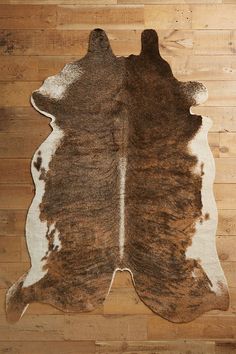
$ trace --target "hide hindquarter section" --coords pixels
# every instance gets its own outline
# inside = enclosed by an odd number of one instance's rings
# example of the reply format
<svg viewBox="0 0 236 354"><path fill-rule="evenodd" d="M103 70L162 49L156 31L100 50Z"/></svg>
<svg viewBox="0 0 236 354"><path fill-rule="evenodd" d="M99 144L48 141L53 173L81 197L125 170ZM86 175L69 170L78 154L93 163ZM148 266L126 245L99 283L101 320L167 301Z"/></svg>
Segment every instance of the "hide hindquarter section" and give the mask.
<svg viewBox="0 0 236 354"><path fill-rule="evenodd" d="M120 128L116 121L122 115L122 104L119 99L124 74L122 60L116 58L111 51L105 33L98 30L91 33L88 54L82 59L72 65L79 65L82 72L81 77L69 86L64 96L59 100L44 94L50 85L50 77L46 85L32 95L35 107L42 112L49 112L52 116L56 117L54 125L64 133L52 157L47 172L43 167L45 155L41 153L35 155L32 167L39 170L39 179L45 182L45 190L39 207L40 211L40 223L46 223L46 233L41 237L46 239L47 247L41 260L44 274L38 277L33 263L37 260L32 258L32 267L28 274L18 281L8 292L7 305L7 314L10 321L19 319L25 306L32 301L37 301L49 303L65 311L89 311L101 305L108 293L113 273L119 260L119 174L118 170L119 150L119 140L116 135ZM26 231L33 236L28 241L28 247L34 249L42 245L42 240L37 240L37 228L31 225L31 229ZM55 82L60 84L57 78L53 78L53 86L55 90ZM41 167L38 158L42 159ZM36 195L38 183L36 179Z"/></svg>
<svg viewBox="0 0 236 354"><path fill-rule="evenodd" d="M127 80L127 93L130 98L128 109L129 121L129 134L126 179L126 238L125 247L126 267L131 270L136 290L143 302L163 317L174 322L188 322L206 311L213 309L228 309L228 296L225 280L220 266L215 248L215 225L217 220L213 220L213 226L203 228L203 243L199 242L195 254L187 255L187 251L197 236L197 224L204 224L213 215L207 214L203 215L202 180L204 174L213 173L202 166L199 173L195 168L199 163L198 158L189 147L202 128L203 120L202 116L190 115L189 107L197 102L197 90L202 96L204 92L198 83L181 84L173 76L169 66L159 55L156 33L152 31L144 31L142 35L142 51L140 56L131 56L126 60ZM208 247L204 252L214 264L215 275L211 272L212 277L219 276L216 288L212 286L215 279L209 277L206 267L207 260L201 258L201 249L204 245ZM197 148L204 144L208 146L205 133L204 140L200 140ZM212 162L212 157L207 149L205 157ZM212 182L205 187L212 189Z"/></svg>

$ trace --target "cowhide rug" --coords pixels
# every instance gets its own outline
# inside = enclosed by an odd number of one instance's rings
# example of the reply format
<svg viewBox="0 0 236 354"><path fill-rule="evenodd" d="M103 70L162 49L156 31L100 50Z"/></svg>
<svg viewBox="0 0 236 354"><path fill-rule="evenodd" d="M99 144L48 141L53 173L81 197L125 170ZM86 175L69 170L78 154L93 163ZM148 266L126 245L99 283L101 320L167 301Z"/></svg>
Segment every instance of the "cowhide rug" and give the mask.
<svg viewBox="0 0 236 354"><path fill-rule="evenodd" d="M203 102L207 99L207 90L202 84L195 82L180 82L175 79L169 65L159 54L157 33L153 30L146 30L141 34L142 48L140 55L117 57L113 53L104 30L96 29L90 33L88 52L82 59L66 65L60 73L46 79L40 89L32 93L32 104L35 109L52 119L51 124L53 131L37 150L32 161L32 173L36 188L35 196L28 212L26 224L26 235L32 266L8 291L6 301L8 321L15 322L21 317L30 302L48 303L64 311L84 312L92 310L102 305L109 293L116 270L128 270L132 275L134 286L141 300L157 314L173 322L189 322L206 311L213 309L227 310L229 301L227 284L217 256L215 241L217 221L217 211L212 188L215 171L214 161L207 140L207 133L211 125L210 118L190 114L190 107Z"/></svg>

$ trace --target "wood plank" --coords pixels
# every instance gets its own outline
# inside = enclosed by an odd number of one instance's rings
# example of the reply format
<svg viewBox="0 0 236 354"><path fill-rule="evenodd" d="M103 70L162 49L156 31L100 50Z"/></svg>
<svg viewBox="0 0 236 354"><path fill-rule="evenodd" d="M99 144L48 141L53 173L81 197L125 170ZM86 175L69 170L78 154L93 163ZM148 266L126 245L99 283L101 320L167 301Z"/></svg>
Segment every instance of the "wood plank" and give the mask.
<svg viewBox="0 0 236 354"><path fill-rule="evenodd" d="M223 157L236 157L236 133L231 133L221 134L220 132L220 156Z"/></svg>
<svg viewBox="0 0 236 354"><path fill-rule="evenodd" d="M10 236L24 235L25 221L27 210L1 210L0 208L0 237L5 236L12 237Z"/></svg>
<svg viewBox="0 0 236 354"><path fill-rule="evenodd" d="M220 210L218 211L219 215L218 225L217 234L220 235L228 235L228 236L232 235L236 235L236 214L235 210Z"/></svg>
<svg viewBox="0 0 236 354"><path fill-rule="evenodd" d="M26 341L30 339L32 341L43 341L41 342L50 341L60 341L64 339L63 333L64 327L64 315L39 315L23 316L20 321L19 321L13 325L7 323L4 315L0 315L0 330L1 336L0 341Z"/></svg>
<svg viewBox="0 0 236 354"><path fill-rule="evenodd" d="M68 56L82 56L86 54L87 50L88 38L90 30L54 30L48 29L47 31L41 30L4 30L0 31L0 55L45 55L49 56L56 55L64 55L65 52ZM177 54L188 55L192 53L195 44L193 31L185 30L174 31L172 30L160 30L158 32L160 39L161 53L175 55ZM122 55L139 54L141 47L141 43L140 38L142 30L107 30L107 34L110 40L113 51L116 55ZM230 35L228 30L222 34L217 32L215 35L221 41L223 50L228 54L228 46L225 42L225 37ZM202 54L209 55L210 52L207 48ZM204 31L206 38L209 38L209 31Z"/></svg>
<svg viewBox="0 0 236 354"><path fill-rule="evenodd" d="M208 142L211 149L212 153L215 158L219 157L219 134L217 133L208 133Z"/></svg>
<svg viewBox="0 0 236 354"><path fill-rule="evenodd" d="M2 236L4 237L0 237L0 263L9 262L9 263L14 262L20 262L21 260L21 241L20 237L12 237L9 239L6 235L6 237Z"/></svg>
<svg viewBox="0 0 236 354"><path fill-rule="evenodd" d="M115 4L118 2L115 0L0 0L0 3L3 4L33 4L41 4L45 5L46 4L61 4L65 5L65 4L69 5L73 5L75 4L79 5L83 4L88 5L110 4ZM208 1L210 0L206 0Z"/></svg>
<svg viewBox="0 0 236 354"><path fill-rule="evenodd" d="M235 354L236 352L236 342L216 342L215 353L216 354Z"/></svg>
<svg viewBox="0 0 236 354"><path fill-rule="evenodd" d="M159 5L145 5L145 28L153 28L158 27L158 29L189 29L191 28L192 18L192 11L190 6L178 4L179 5L164 5L166 4Z"/></svg>
<svg viewBox="0 0 236 354"><path fill-rule="evenodd" d="M194 50L194 54L199 55L207 55L205 54L212 55L234 55L236 48L236 43L235 39L236 35L236 32L232 30L198 30L194 32L194 43L195 41Z"/></svg>
<svg viewBox="0 0 236 354"><path fill-rule="evenodd" d="M31 159L33 155L36 150L43 142L46 139L47 135L40 133L40 131L38 135L35 131L33 134L19 134L0 133L0 158L24 158Z"/></svg>
<svg viewBox="0 0 236 354"><path fill-rule="evenodd" d="M235 29L236 27L235 17L236 9L236 4L229 5L219 4L213 4L209 5L203 5L197 6L191 5L192 13L192 28L195 29Z"/></svg>
<svg viewBox="0 0 236 354"><path fill-rule="evenodd" d="M8 289L19 277L23 275L25 271L29 269L29 264L20 262L18 263L11 263L7 262L9 263L1 263L0 272L0 289Z"/></svg>
<svg viewBox="0 0 236 354"><path fill-rule="evenodd" d="M80 57L86 54L88 42L89 30L48 30L47 31L41 30L33 30L29 31L25 30L4 30L0 31L0 43L2 44L0 47L0 55L48 55L64 55L65 52L69 56L76 56ZM117 55L131 54L132 52L139 53L141 48L140 39L140 31L132 30L108 30L107 34L110 39L113 50Z"/></svg>
<svg viewBox="0 0 236 354"><path fill-rule="evenodd" d="M22 184L20 183L27 184L31 184L33 183L31 175L30 170L31 161L27 159L1 159L0 162L0 184L9 184L13 183Z"/></svg>
<svg viewBox="0 0 236 354"><path fill-rule="evenodd" d="M40 5L0 5L0 29L39 29L56 28L56 20L57 16L56 11L57 10L56 6L48 5L44 6Z"/></svg>
<svg viewBox="0 0 236 354"><path fill-rule="evenodd" d="M211 55L205 55L173 56L169 56L165 55L165 58L171 66L172 69L175 76L178 80L186 81L191 80L195 81L200 80L207 80L211 81L220 80L235 80L236 76L236 60L235 56L229 55L221 55L215 56L213 61Z"/></svg>
<svg viewBox="0 0 236 354"><path fill-rule="evenodd" d="M48 118L41 114L38 114L36 117L23 120L19 119L18 118L17 116L11 119L5 118L7 119L2 119L0 122L0 133L17 134L21 136L24 134L28 134L36 132L42 136L46 137L51 133L52 129L49 125L51 119ZM33 112L33 108L27 107L30 108Z"/></svg>
<svg viewBox="0 0 236 354"><path fill-rule="evenodd" d="M3 209L18 209L23 210L29 207L32 199L34 195L34 187L31 185L0 185L0 208Z"/></svg>
<svg viewBox="0 0 236 354"><path fill-rule="evenodd" d="M97 27L101 27L105 30L110 29L144 29L144 8L142 5L136 6L138 5L124 6L120 5L110 6L92 6L94 5L86 6L58 6L57 11L57 29L93 29Z"/></svg>
<svg viewBox="0 0 236 354"><path fill-rule="evenodd" d="M236 203L235 205L236 195L236 184L215 184L214 187L215 196L218 208L219 209L236 209Z"/></svg>
<svg viewBox="0 0 236 354"><path fill-rule="evenodd" d="M86 54L88 40L89 30L59 30L49 29L45 30L0 30L0 55L48 55L46 56L59 55L78 56L80 57ZM194 53L196 55L233 55L235 51L235 36L236 31L224 30L174 30L158 30L160 41L160 50L162 55L189 55ZM142 30L114 30L108 29L107 34L110 40L113 51L116 55L122 55L139 54L141 47L140 38Z"/></svg>
<svg viewBox="0 0 236 354"><path fill-rule="evenodd" d="M63 68L65 64L75 60L80 59L78 57L68 56L2 56L0 62L1 76L1 80L8 81L39 81L43 80L48 77L56 74Z"/></svg>
<svg viewBox="0 0 236 354"><path fill-rule="evenodd" d="M0 82L0 98L1 96L0 105L1 107L18 106L30 106L30 97L33 91L37 89L41 86L40 82L19 82L15 81L17 82L11 82L3 83L5 82Z"/></svg>
<svg viewBox="0 0 236 354"><path fill-rule="evenodd" d="M215 183L236 183L236 167L235 169L236 163L236 158L217 158L215 159L216 167L216 174ZM222 156L221 152L220 155Z"/></svg>
<svg viewBox="0 0 236 354"><path fill-rule="evenodd" d="M236 56L215 56L213 61L211 55L205 56L186 56L164 55L164 59L167 60L171 67L176 78L183 81L194 80L236 80ZM34 81L43 80L47 77L58 73L63 68L65 64L80 58L73 56L44 56L2 56L0 61L1 79L3 81Z"/></svg>
<svg viewBox="0 0 236 354"><path fill-rule="evenodd" d="M209 96L208 99L203 105L210 106L231 106L235 107L236 106L236 102L235 98L236 94L236 81L202 81L203 84L207 87Z"/></svg>
<svg viewBox="0 0 236 354"><path fill-rule="evenodd" d="M116 288L112 287L111 291L105 301L104 306L104 314L117 315L149 315L154 314L139 298L132 284L129 288ZM205 314L207 316L219 316L232 315L236 313L236 288L229 288L231 301L228 311L224 311L216 310L210 311ZM229 253L222 241L222 246L219 244L222 248L222 250L219 250L219 254L225 259L224 255L228 255ZM235 245L236 241L234 236L234 242L232 242L234 251ZM235 263L230 263L234 268ZM231 258L235 259L235 254ZM228 249L230 246L228 244ZM230 257L227 258L230 260Z"/></svg>
<svg viewBox="0 0 236 354"><path fill-rule="evenodd" d="M235 266L235 262L221 261L221 264L225 274L228 284L229 287L235 287L236 285L236 277ZM235 322L236 324L236 321Z"/></svg>
<svg viewBox="0 0 236 354"><path fill-rule="evenodd" d="M118 4L163 4L205 4L210 3L208 4L217 3L222 3L222 0L122 0L117 0ZM18 1L16 0L1 0L4 1ZM233 0L223 0L224 1L235 1ZM21 1L23 0L18 0ZM29 0L25 0L27 1Z"/></svg>
<svg viewBox="0 0 236 354"><path fill-rule="evenodd" d="M96 341L96 354L124 353L129 354L204 354L215 354L215 342L209 342L187 341L178 341L148 341L142 342L138 341L132 342L112 342L106 341L107 342Z"/></svg>
<svg viewBox="0 0 236 354"><path fill-rule="evenodd" d="M95 353L95 341L72 341L74 342L62 341L55 342L51 341L45 342L39 342L33 341L29 337L25 342L13 341L9 342L3 341L5 342L0 342L0 353L19 354L77 354L79 353L84 354L91 354Z"/></svg>
<svg viewBox="0 0 236 354"><path fill-rule="evenodd" d="M112 287L110 292L104 303L104 314L117 314L121 315L123 314L127 315L127 314L131 315L142 314L152 314L152 312L139 298L133 286L129 288L118 288Z"/></svg>
<svg viewBox="0 0 236 354"><path fill-rule="evenodd" d="M211 129L212 132L236 132L236 107L215 107L199 106L195 106L197 107L192 107L191 110L193 113L198 114L205 116L209 116L212 120L213 121L213 125Z"/></svg>
<svg viewBox="0 0 236 354"><path fill-rule="evenodd" d="M1 124L0 126L2 131L3 131L5 126L6 132L14 132L15 130L14 123L11 127L11 122L15 120L17 121L21 121L21 124L27 124L27 121L32 121L30 120L37 121L38 119L42 122L43 121L49 122L50 120L46 117L38 112L31 106L29 107L0 107ZM44 118L43 120L38 118Z"/></svg>
<svg viewBox="0 0 236 354"><path fill-rule="evenodd" d="M176 325L157 316L148 316L148 340L162 340L185 339L185 338L192 339L196 339L200 338L205 340L230 339L236 339L236 316L221 316L221 321L216 321L216 319L213 315L212 317L208 316L206 322L206 317L202 316L193 321L189 323Z"/></svg>
<svg viewBox="0 0 236 354"><path fill-rule="evenodd" d="M113 315L109 316L109 315L104 316L98 315L65 315L65 339L68 340L137 340L147 340L147 319L145 316L131 315L125 316Z"/></svg>
<svg viewBox="0 0 236 354"><path fill-rule="evenodd" d="M219 236L216 238L216 242L219 259L222 261L225 261L236 262L236 251L235 253L236 245L236 237L234 236ZM235 266L236 268L236 264L235 262Z"/></svg>

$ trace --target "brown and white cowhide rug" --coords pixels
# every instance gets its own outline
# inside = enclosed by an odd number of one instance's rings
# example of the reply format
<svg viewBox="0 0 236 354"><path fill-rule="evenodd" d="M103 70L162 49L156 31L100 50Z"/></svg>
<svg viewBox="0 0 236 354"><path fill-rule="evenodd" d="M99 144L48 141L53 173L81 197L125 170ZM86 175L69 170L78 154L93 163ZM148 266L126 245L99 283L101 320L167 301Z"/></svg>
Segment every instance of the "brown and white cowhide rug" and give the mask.
<svg viewBox="0 0 236 354"><path fill-rule="evenodd" d="M203 102L207 99L207 90L202 84L195 82L180 82L175 79L169 65L159 54L157 33L153 30L146 30L141 34L142 48L140 55L117 57L113 53L104 30L96 29L90 33L88 52L82 59L66 65L60 73L46 79L40 89L32 93L32 104L38 111L52 119L51 124L53 131L37 150L32 160L32 173L36 188L35 196L28 212L26 224L26 235L32 266L8 291L6 301L8 321L17 321L31 302L48 303L64 311L80 312L93 310L101 305L107 298L116 270L128 270L132 275L134 286L141 300L155 312L164 318L174 322L189 322L206 311L213 309L227 310L229 301L226 281L218 259L215 243L217 220L217 211L212 188L215 172L214 161L207 140L207 134L212 122L209 118L190 114L190 107Z"/></svg>

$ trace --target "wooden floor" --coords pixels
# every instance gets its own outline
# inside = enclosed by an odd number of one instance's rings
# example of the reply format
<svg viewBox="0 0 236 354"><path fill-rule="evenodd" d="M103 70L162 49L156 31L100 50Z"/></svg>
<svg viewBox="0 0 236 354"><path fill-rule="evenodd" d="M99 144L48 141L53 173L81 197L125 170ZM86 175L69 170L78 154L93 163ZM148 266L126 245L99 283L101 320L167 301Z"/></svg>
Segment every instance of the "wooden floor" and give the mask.
<svg viewBox="0 0 236 354"><path fill-rule="evenodd" d="M0 354L75 354L79 353L200 354L236 354L236 54L236 0L118 0L83 0L37 0L33 1L0 0L0 7L0 134L0 332ZM29 267L29 258L24 237L24 225L26 213L34 193L30 170L30 160L36 148L50 133L49 121L31 108L29 101L30 93L41 85L43 79L58 72L65 63L85 55L89 30L99 26L107 31L113 49L116 55L138 54L140 50L140 33L145 28L154 28L159 32L161 54L171 63L175 76L181 80L201 80L209 89L209 99L202 107L194 108L194 112L210 116L214 123L209 136L210 144L215 157L217 171L215 183L215 194L219 211L219 223L217 235L217 250L230 287L231 304L228 312L212 311L188 324L173 324L152 313L137 297L128 273L117 274L110 294L103 307L92 313L77 315L65 315L53 307L40 304L31 305L20 322L15 325L8 325L5 320L4 305L6 289Z"/></svg>

